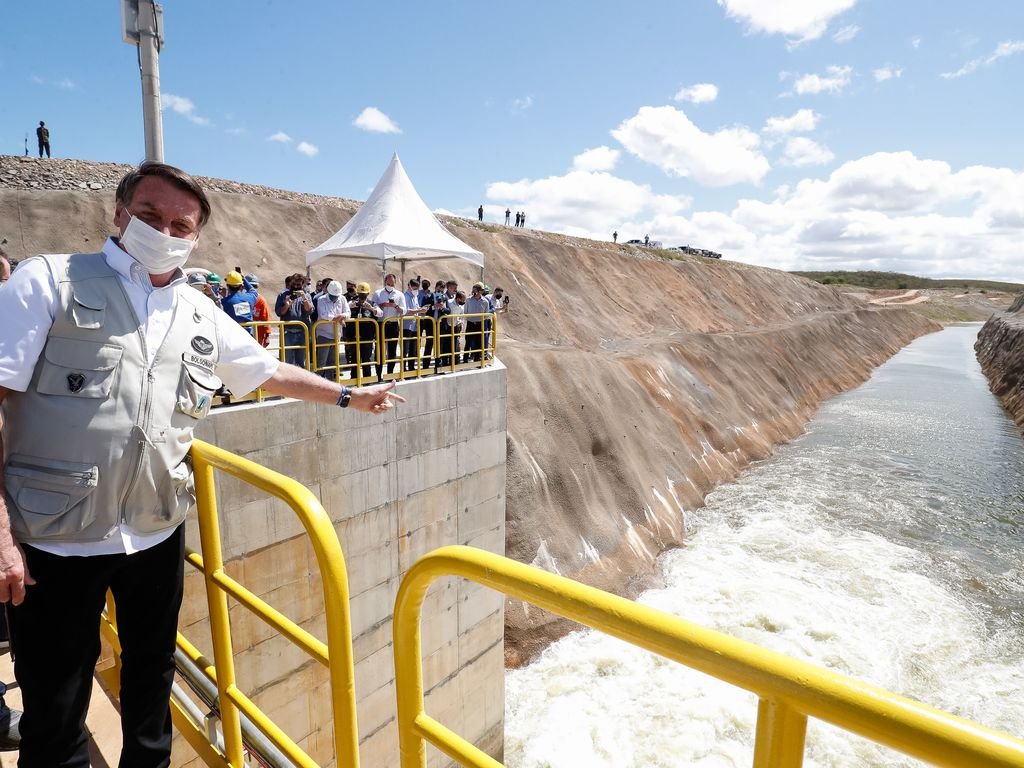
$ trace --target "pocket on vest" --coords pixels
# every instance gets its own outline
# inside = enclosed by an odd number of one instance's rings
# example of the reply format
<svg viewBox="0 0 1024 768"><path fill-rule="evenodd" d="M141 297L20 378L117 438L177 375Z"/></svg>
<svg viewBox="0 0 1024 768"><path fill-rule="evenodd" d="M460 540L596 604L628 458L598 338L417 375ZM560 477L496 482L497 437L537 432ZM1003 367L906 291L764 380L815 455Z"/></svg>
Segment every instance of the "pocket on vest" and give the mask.
<svg viewBox="0 0 1024 768"><path fill-rule="evenodd" d="M204 366L189 361L187 357L183 357L182 366L179 382L176 407L178 411L196 419L205 418L208 414L216 392L222 385L221 380L210 370Z"/></svg>
<svg viewBox="0 0 1024 768"><path fill-rule="evenodd" d="M123 352L120 346L51 336L46 343L37 389L40 394L100 399L109 395Z"/></svg>
<svg viewBox="0 0 1024 768"><path fill-rule="evenodd" d="M15 531L35 539L67 536L84 530L95 520L96 512L90 497L98 484L99 474L96 465L15 455L9 458L4 473L7 493L16 510L20 525L15 524Z"/></svg>

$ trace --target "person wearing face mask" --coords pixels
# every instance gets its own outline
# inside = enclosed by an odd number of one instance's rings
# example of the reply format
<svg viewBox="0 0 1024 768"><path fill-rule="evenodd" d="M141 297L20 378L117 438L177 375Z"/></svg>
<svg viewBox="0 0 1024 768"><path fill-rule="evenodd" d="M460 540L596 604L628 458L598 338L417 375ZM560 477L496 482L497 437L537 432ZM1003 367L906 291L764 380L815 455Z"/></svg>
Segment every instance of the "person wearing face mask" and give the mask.
<svg viewBox="0 0 1024 768"><path fill-rule="evenodd" d="M407 308L404 294L396 288L397 278L395 274L386 274L383 287L375 292L372 297L373 304L382 310L381 320L383 329L382 335L385 340L384 360L387 374L392 373L395 366L399 361L397 352L401 330L401 322L385 322L387 318L400 317L406 314ZM383 379L383 370L378 368L378 378Z"/></svg>
<svg viewBox="0 0 1024 768"><path fill-rule="evenodd" d="M298 272L288 278L285 290L277 298L275 309L277 316L286 323L282 335L285 348L285 361L296 366L305 367L307 358L308 332L297 324L300 323L309 326L314 307L310 295L304 290L305 278Z"/></svg>
<svg viewBox="0 0 1024 768"><path fill-rule="evenodd" d="M358 321L351 324L355 326L355 339L352 344L353 350L353 362L355 366L352 370L358 375L357 369L362 366L362 379L369 379L372 375L372 367L375 360L375 345L377 330L376 324L368 321L373 320L379 320L383 315L383 310L374 305L370 296L370 285L366 282L360 282L356 287L356 295L349 305L351 319Z"/></svg>
<svg viewBox="0 0 1024 768"><path fill-rule="evenodd" d="M187 284L183 268L212 212L201 185L183 170L149 161L130 171L117 186L113 222L117 231L97 253L47 254L26 259L5 283L0 309L0 403L3 409L0 455L6 458L0 482L0 602L8 603L15 670L23 701L19 763L23 766L86 766L89 762L85 717L99 650L98 625L108 589L116 599L121 658L120 672L121 766L161 768L169 764L172 732L169 708L178 613L183 591L184 519L195 502L189 454L194 427L206 416L221 384L240 394L262 387L268 393L383 414L401 400L392 383L353 390L277 360L239 325Z"/></svg>
<svg viewBox="0 0 1024 768"><path fill-rule="evenodd" d="M338 349L344 334L345 321L350 318L350 310L343 298L343 290L341 284L334 280L329 280L318 302L318 323L316 327L317 372L328 379L335 379L340 372L338 366Z"/></svg>
<svg viewBox="0 0 1024 768"><path fill-rule="evenodd" d="M255 294L245 289L242 275L235 270L227 274L224 281L227 287L228 295L221 302L223 310L238 323L246 323L254 321L256 298ZM247 330L252 335L254 331L250 326Z"/></svg>

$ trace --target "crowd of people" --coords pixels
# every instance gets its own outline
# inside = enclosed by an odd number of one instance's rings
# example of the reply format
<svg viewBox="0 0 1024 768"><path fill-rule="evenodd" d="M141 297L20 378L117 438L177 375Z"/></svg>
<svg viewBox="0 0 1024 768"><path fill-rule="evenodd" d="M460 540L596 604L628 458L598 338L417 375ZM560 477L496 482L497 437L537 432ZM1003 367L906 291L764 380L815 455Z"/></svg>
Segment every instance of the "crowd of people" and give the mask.
<svg viewBox="0 0 1024 768"><path fill-rule="evenodd" d="M400 366L407 373L432 370L441 374L462 363L482 363L491 348L492 317L509 311L509 298L502 288L475 282L467 295L454 279L431 280L418 276L410 280L405 291L399 289L395 274L387 274L380 289L372 290L369 283L323 277L315 283L303 273L290 274L273 302L273 318L268 300L259 292L260 279L238 267L223 278L215 273L192 272L187 281L237 322L244 324L264 348L271 346L273 321L282 321L276 339L284 362L310 368L327 378L381 380ZM378 343L382 363L377 363Z"/></svg>

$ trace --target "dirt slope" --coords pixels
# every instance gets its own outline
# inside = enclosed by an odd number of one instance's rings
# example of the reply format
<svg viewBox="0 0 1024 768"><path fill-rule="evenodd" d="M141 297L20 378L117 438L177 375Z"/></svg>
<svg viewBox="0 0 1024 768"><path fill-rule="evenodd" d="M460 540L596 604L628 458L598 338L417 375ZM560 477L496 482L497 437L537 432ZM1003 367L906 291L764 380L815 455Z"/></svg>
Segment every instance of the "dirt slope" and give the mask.
<svg viewBox="0 0 1024 768"><path fill-rule="evenodd" d="M507 480L507 554L622 594L633 595L656 580L655 556L684 540L687 511L699 507L706 493L799 432L821 401L866 379L872 369L910 340L940 327L910 309L872 305L832 288L772 270L690 256L670 262L627 247L452 219L446 221L455 234L487 255L487 282L507 288L514 309L502 321L498 355L510 370ZM271 294L283 275L302 269L302 253L337 230L356 208L353 203L211 180L215 213L194 260L223 272L237 263L259 272ZM73 168L0 157L0 243L15 259L41 251L97 248L110 227L112 188L122 168L73 161ZM507 613L509 663L519 663L567 629L565 622L510 602ZM377 281L376 269L364 262L338 261L313 274ZM477 278L471 268L442 261L423 270L433 280L453 274L464 283Z"/></svg>

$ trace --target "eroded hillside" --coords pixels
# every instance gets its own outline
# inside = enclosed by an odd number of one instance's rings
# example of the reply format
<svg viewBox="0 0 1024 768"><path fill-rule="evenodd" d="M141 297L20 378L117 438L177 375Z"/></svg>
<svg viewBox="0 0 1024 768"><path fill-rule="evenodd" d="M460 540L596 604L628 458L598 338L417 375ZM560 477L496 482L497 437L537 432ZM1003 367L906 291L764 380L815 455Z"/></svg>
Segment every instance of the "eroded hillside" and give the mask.
<svg viewBox="0 0 1024 768"><path fill-rule="evenodd" d="M487 282L507 288L513 310L502 319L498 356L509 368L507 547L508 555L628 596L656 581L656 554L683 541L687 514L700 505L706 493L800 432L813 411L826 398L866 379L871 370L916 336L938 329L936 324L907 309L870 304L825 286L772 270L693 257L668 262L623 246L449 219L452 232L487 255ZM356 204L211 180L215 215L193 260L223 272L237 264L260 273L269 294L285 275L303 268L302 253L344 225ZM15 259L38 252L96 249L111 227L113 186L122 168L77 162L74 168L49 164L50 180L24 181L43 164L0 157L0 242ZM566 630L565 623L510 602L506 615L509 662L517 663ZM379 280L377 271L370 263L341 260L314 269L314 275ZM452 274L465 283L477 278L471 268L444 261L423 270L432 281Z"/></svg>

